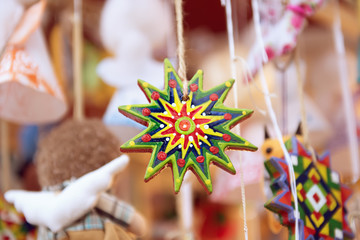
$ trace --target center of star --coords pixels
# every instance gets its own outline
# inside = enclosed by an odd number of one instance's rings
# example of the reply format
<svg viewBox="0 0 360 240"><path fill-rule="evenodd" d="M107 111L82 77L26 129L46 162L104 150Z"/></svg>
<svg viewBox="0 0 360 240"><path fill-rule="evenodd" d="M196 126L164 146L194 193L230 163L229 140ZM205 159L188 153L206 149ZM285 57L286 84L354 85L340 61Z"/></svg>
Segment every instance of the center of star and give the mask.
<svg viewBox="0 0 360 240"><path fill-rule="evenodd" d="M187 131L189 130L191 125L190 126L190 121L186 119L182 120L181 120L179 124L179 128L183 131Z"/></svg>
<svg viewBox="0 0 360 240"><path fill-rule="evenodd" d="M191 133L195 130L196 126L193 120L188 117L180 117L175 123L175 128L178 133L186 135Z"/></svg>

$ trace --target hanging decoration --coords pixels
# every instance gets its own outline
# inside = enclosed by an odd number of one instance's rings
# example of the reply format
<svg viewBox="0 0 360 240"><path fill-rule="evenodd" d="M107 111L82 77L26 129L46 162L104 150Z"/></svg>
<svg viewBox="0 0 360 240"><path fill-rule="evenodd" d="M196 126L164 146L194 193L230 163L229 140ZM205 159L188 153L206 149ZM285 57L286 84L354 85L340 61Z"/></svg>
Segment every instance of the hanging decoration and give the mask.
<svg viewBox="0 0 360 240"><path fill-rule="evenodd" d="M55 121L63 117L67 110L67 106L65 102L65 98L63 93L53 71L48 53L46 49L46 44L40 26L41 21L46 5L46 0L41 0L24 11L14 30L0 50L0 117L4 119L18 123L45 123ZM6 28L8 21L12 21L11 15L8 19L2 19L0 26ZM9 7L6 3L3 7ZM16 10L9 9L11 12Z"/></svg>
<svg viewBox="0 0 360 240"><path fill-rule="evenodd" d="M36 239L37 232L36 227L28 223L25 219L24 215L16 211L15 207L11 205L7 202L5 200L0 193L0 239L10 239L25 240L29 240Z"/></svg>
<svg viewBox="0 0 360 240"><path fill-rule="evenodd" d="M345 207L345 203L350 196L351 190L341 183L339 174L332 170L330 166L330 158L329 153L317 158L316 163L312 161L312 156L310 152L306 150L295 136L285 142L285 144L290 154L296 177L296 185L299 209L299 240L312 239L352 239L353 235L346 219L347 211ZM264 163L271 180L271 189L274 195L265 205L266 208L275 213L279 214L281 224L287 226L289 230L289 239L293 239L294 235L295 221L294 201L291 196L288 173L288 166L283 158L272 157Z"/></svg>
<svg viewBox="0 0 360 240"><path fill-rule="evenodd" d="M165 89L162 91L139 79L138 83L151 104L120 106L118 111L148 128L121 146L121 151L125 152L136 151L140 152L151 151L152 155L145 176L145 181L149 180L161 171L165 166L170 165L173 173L175 193L179 191L186 171L191 169L209 193L213 192L209 168L210 161L214 163L225 170L234 174L235 170L224 150L234 149L254 151L258 148L241 137L232 133L230 129L240 122L251 116L252 110L228 108L222 104L235 80L230 80L208 91L203 91L203 74L200 69L190 81L187 89L189 93L187 102L183 100L184 95L182 82L169 61L165 58Z"/></svg>
<svg viewBox="0 0 360 240"><path fill-rule="evenodd" d="M247 59L250 71L253 76L258 72L261 66L267 62L263 58L263 49L265 48L268 62L269 61L275 58L291 52L296 46L298 37L304 29L307 19L316 13L316 12L323 4L326 0L287 0L285 4L281 1L273 0L275 1L263 1L261 4L262 29L261 29L264 36L263 42L258 40L256 41L251 50Z"/></svg>

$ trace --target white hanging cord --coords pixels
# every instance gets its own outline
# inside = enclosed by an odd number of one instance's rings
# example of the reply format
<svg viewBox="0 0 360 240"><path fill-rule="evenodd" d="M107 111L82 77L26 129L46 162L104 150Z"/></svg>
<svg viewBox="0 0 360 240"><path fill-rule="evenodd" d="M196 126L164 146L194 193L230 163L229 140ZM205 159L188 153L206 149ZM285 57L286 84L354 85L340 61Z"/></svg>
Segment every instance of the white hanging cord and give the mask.
<svg viewBox="0 0 360 240"><path fill-rule="evenodd" d="M238 84L237 77L236 62L237 60L235 52L234 35L234 31L232 17L232 13L231 0L226 0L226 2L222 0L222 5L225 5L226 13L227 30L228 36L228 41L230 57L231 69L231 73L232 77L235 81L234 86L234 107L239 109L238 102ZM241 152L238 152L239 165L240 169L240 184L242 201L243 219L243 227L245 240L248 240L248 231L246 213L246 197L244 179L244 173L242 157ZM241 133L240 125L238 123L235 127L236 134L240 135Z"/></svg>
<svg viewBox="0 0 360 240"><path fill-rule="evenodd" d="M309 151L310 151L313 162L316 163L317 161L315 152L309 141L309 131L307 122L307 118L305 106L304 95L304 91L302 79L300 62L299 49L297 48L293 51L295 51L295 63L297 79L299 102L300 102L301 122L301 129L305 148Z"/></svg>
<svg viewBox="0 0 360 240"><path fill-rule="evenodd" d="M345 116L347 135L350 148L351 159L352 178L354 184L359 178L359 154L358 143L356 133L356 126L353 101L351 97L352 95L348 81L349 79L346 60L345 46L344 41L343 34L341 28L341 21L339 11L339 4L337 0L335 0L335 5L333 8L334 12L333 33L334 40L335 44L335 49L337 54L338 66L338 70L340 81L343 100L343 104L345 111Z"/></svg>
<svg viewBox="0 0 360 240"><path fill-rule="evenodd" d="M292 163L290 156L286 148L282 138L282 134L278 125L275 113L272 107L271 100L269 96L269 92L266 81L262 65L259 70L260 78L263 89L265 93L265 101L271 121L275 131L276 137L279 143L284 154L284 157L289 169L290 187L293 198L295 209L294 213L295 221L295 240L299 239L298 219L299 220L298 202L296 186L296 180ZM263 47L263 61L266 62L268 61L264 46L263 41L260 24L260 19L258 1L256 0L252 0L253 13L255 30L256 34L256 38L260 43Z"/></svg>

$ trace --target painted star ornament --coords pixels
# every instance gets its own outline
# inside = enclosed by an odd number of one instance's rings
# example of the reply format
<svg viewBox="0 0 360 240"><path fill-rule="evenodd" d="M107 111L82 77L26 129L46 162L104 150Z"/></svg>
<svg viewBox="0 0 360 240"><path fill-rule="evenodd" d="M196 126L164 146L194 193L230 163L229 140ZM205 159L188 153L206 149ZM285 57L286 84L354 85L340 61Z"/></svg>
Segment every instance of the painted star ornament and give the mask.
<svg viewBox="0 0 360 240"><path fill-rule="evenodd" d="M213 191L209 167L211 162L234 175L235 169L228 156L223 152L227 149L236 149L254 151L258 148L229 130L240 122L251 116L252 110L228 108L222 104L225 99L235 80L230 80L208 91L203 91L203 73L200 69L188 83L188 99L184 102L183 83L175 71L169 60L164 59L165 81L165 90L160 90L146 82L138 79L138 84L146 96L150 104L120 106L118 111L148 128L121 146L121 152L152 152L145 176L145 181L149 180L167 166L172 168L174 187L175 193L179 191L186 171L190 169L197 177L209 194Z"/></svg>
<svg viewBox="0 0 360 240"><path fill-rule="evenodd" d="M317 158L316 164L312 159L311 154L305 149L295 136L284 143L289 153L293 164L296 181L296 187L298 199L299 213L299 240L333 240L352 239L354 236L347 221L347 211L345 207L346 202L351 194L351 190L344 185L340 183L340 179L339 174L330 168L330 160L329 153ZM271 211L278 214L281 223L289 228L289 240L295 239L295 220L294 201L291 195L288 173L288 166L283 158L272 157L264 163L272 181L270 186L274 196L264 206Z"/></svg>

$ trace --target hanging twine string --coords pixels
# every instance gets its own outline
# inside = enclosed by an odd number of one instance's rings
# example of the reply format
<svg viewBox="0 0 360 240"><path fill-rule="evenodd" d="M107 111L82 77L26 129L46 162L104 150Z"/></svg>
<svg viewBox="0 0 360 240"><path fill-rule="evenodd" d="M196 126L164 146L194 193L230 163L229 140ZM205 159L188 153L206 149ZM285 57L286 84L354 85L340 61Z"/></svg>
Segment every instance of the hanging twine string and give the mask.
<svg viewBox="0 0 360 240"><path fill-rule="evenodd" d="M188 174L185 174L184 181L182 185L182 190L179 194L178 201L178 211L180 215L180 221L182 229L183 237L185 239L193 239L192 227L193 223L193 215L192 190L192 186ZM183 83L183 99L184 101L188 100L188 82L186 78L185 50L185 44L183 30L183 7L182 9L183 1L181 0L175 0L175 8L177 28L177 34L178 46L177 50L178 56L178 63L179 67L178 70L178 74Z"/></svg>
<svg viewBox="0 0 360 240"><path fill-rule="evenodd" d="M298 202L296 186L296 180L292 163L290 156L286 148L282 138L282 134L279 127L274 110L272 107L271 100L269 96L269 92L266 81L263 69L261 66L260 71L260 78L263 89L265 93L265 102L268 110L269 116L275 131L276 137L279 143L284 154L284 157L289 169L290 187L293 198L295 209L294 213L295 221L295 240L299 240L299 227L298 225L299 219ZM256 34L256 38L262 42L263 42L262 37L260 22L259 8L257 0L252 0L253 13L255 30ZM265 48L263 48L263 56L266 56ZM263 57L263 61L267 63L267 57Z"/></svg>
<svg viewBox="0 0 360 240"><path fill-rule="evenodd" d="M239 109L238 102L238 89L237 72L236 63L238 59L235 53L234 34L234 30L232 17L232 13L231 0L222 0L221 2L224 7L225 4L226 14L227 27L228 39L229 51L230 55L231 71L232 78L235 80L234 87L234 107ZM240 184L242 201L243 219L243 225L245 240L248 240L248 232L246 212L246 197L244 179L244 171L242 161L242 157L241 152L238 152L239 163L240 171ZM241 131L239 123L235 128L236 134L240 135Z"/></svg>
<svg viewBox="0 0 360 240"><path fill-rule="evenodd" d="M183 91L184 95L183 96L183 100L187 100L188 96L188 82L186 76L185 52L185 43L183 31L183 7L182 9L183 1L181 0L175 0L176 23L177 25L177 38L178 46L177 50L178 58L178 74L181 79L183 83Z"/></svg>
<svg viewBox="0 0 360 240"><path fill-rule="evenodd" d="M354 184L359 178L359 155L358 142L356 134L356 126L354 108L352 98L351 99L352 94L350 89L348 79L349 81L346 59L344 39L343 34L341 28L341 21L339 11L339 4L337 0L336 0L333 8L334 12L333 33L334 40L338 63L338 70L343 100L343 104L345 111L345 116L347 135L350 148L352 171Z"/></svg>
<svg viewBox="0 0 360 240"><path fill-rule="evenodd" d="M309 141L309 131L307 122L307 118L305 106L304 95L304 91L301 72L300 61L299 52L298 48L295 48L295 64L297 77L298 93L300 105L301 119L301 129L305 148L309 151L310 151L312 158L313 162L316 163L317 161L316 155L314 150Z"/></svg>
<svg viewBox="0 0 360 240"><path fill-rule="evenodd" d="M10 182L11 184L10 177L10 173L11 169L10 164L9 141L8 125L5 120L0 120L1 130L0 128L1 134L1 175L2 191L5 192L10 189Z"/></svg>
<svg viewBox="0 0 360 240"><path fill-rule="evenodd" d="M73 72L74 94L74 103L73 118L77 120L81 120L84 118L83 107L83 100L82 77L82 54L83 50L82 35L82 0L74 0L74 7L73 30Z"/></svg>

